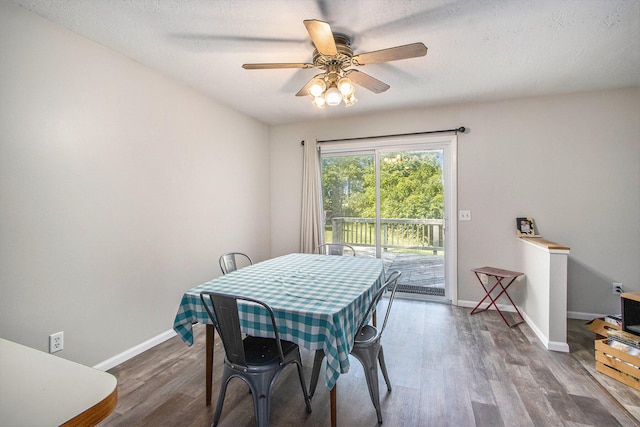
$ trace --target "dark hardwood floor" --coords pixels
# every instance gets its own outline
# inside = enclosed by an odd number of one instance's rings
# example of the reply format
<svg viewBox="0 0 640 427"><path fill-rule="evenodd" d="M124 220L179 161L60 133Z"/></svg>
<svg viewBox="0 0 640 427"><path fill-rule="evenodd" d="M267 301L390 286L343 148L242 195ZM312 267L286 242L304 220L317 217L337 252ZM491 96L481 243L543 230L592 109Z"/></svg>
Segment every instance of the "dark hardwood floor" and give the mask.
<svg viewBox="0 0 640 427"><path fill-rule="evenodd" d="M434 303L396 299L388 325L382 340L393 391L387 394L381 374L381 403L384 426L638 426L637 420L630 414L640 408L640 394L624 385L608 387L593 378L583 364L593 363L593 337L582 321L570 321L569 331L572 354L546 351L526 323L509 329L495 311L470 316L470 309ZM208 426L211 422L219 389L219 375L223 351L217 338L215 353L213 406L205 407L204 366L204 325L195 325L196 342L191 348L175 337L112 369L119 381L119 402L117 408L100 426ZM288 367L274 386L270 422L271 426L330 426L329 393L321 381L312 402L313 412L306 414L295 367ZM338 379L338 424L342 426L376 426L377 422L375 411L369 397L361 365L352 357L350 371ZM220 426L254 426L252 398L242 380L233 380L228 389ZM312 352L302 349L306 380L308 386L313 358Z"/></svg>

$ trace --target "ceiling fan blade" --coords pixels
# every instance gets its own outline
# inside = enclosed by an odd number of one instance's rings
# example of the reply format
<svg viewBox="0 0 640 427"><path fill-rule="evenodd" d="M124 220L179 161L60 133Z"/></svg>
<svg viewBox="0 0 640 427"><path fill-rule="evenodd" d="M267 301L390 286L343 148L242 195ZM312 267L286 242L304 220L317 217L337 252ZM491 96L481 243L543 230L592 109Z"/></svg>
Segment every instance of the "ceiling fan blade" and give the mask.
<svg viewBox="0 0 640 427"><path fill-rule="evenodd" d="M315 80L319 78L322 79L324 75L322 73L316 75L311 79L297 92L295 96L303 96L310 95L309 90L309 89L312 85L314 81Z"/></svg>
<svg viewBox="0 0 640 427"><path fill-rule="evenodd" d="M310 80L297 92L295 96L304 96L309 95L309 92L308 91L312 83L315 79L315 78L319 76L315 76Z"/></svg>
<svg viewBox="0 0 640 427"><path fill-rule="evenodd" d="M303 43L307 40L271 37L257 37L245 36L229 35L210 33L170 33L167 35L173 39L191 41L214 42L225 42L230 41L235 42L262 43L299 44Z"/></svg>
<svg viewBox="0 0 640 427"><path fill-rule="evenodd" d="M383 82L374 78L367 74L354 69L348 70L345 74L352 82L357 84L375 93L380 93L384 92L390 88L390 86Z"/></svg>
<svg viewBox="0 0 640 427"><path fill-rule="evenodd" d="M248 69L273 69L294 68L301 68L305 69L314 67L314 65L309 63L255 63L253 64L243 64L241 68Z"/></svg>
<svg viewBox="0 0 640 427"><path fill-rule="evenodd" d="M330 26L327 22L316 20L303 20L304 24L318 52L329 56L338 54L337 49L332 31Z"/></svg>
<svg viewBox="0 0 640 427"><path fill-rule="evenodd" d="M424 56L427 54L427 47L421 42L411 44L389 48L357 55L353 55L352 62L357 65L363 65L386 62Z"/></svg>

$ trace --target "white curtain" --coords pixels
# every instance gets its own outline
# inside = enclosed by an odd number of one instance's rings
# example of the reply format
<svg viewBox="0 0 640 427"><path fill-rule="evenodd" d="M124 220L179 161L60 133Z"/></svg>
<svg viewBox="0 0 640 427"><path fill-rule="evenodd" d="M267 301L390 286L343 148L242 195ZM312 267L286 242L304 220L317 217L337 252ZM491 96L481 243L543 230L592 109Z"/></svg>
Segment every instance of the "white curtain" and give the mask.
<svg viewBox="0 0 640 427"><path fill-rule="evenodd" d="M302 253L313 253L315 247L323 242L322 203L320 173L320 158L316 140L304 141L303 178L301 230L300 248Z"/></svg>

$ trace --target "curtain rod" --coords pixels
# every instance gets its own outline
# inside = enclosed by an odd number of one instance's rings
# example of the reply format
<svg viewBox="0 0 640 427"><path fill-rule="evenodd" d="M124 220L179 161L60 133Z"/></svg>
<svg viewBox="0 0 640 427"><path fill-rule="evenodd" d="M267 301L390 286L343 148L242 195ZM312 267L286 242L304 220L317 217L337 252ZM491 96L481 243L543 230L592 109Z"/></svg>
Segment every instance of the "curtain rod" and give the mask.
<svg viewBox="0 0 640 427"><path fill-rule="evenodd" d="M361 140L381 138L394 137L400 137L420 135L429 134L439 133L456 132L464 133L467 129L464 127L460 127L455 129L428 131L409 133L397 134L393 134L373 136L358 137L327 140L318 140L317 143L336 142L340 142ZM301 145L304 145L304 141L301 141Z"/></svg>

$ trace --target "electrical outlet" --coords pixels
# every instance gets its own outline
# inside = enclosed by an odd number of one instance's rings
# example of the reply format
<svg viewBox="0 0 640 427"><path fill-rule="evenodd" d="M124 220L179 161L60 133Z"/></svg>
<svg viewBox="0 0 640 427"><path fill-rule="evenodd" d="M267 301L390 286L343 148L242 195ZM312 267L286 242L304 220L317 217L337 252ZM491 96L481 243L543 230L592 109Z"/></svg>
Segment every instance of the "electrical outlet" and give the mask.
<svg viewBox="0 0 640 427"><path fill-rule="evenodd" d="M622 283L618 283L614 282L613 284L612 282L612 292L614 295L618 295L624 292L622 287Z"/></svg>
<svg viewBox="0 0 640 427"><path fill-rule="evenodd" d="M459 221L471 221L471 211L469 210L460 210L459 213Z"/></svg>
<svg viewBox="0 0 640 427"><path fill-rule="evenodd" d="M63 337L63 331L57 333L49 335L49 352L52 353L57 352L63 349L64 340Z"/></svg>

